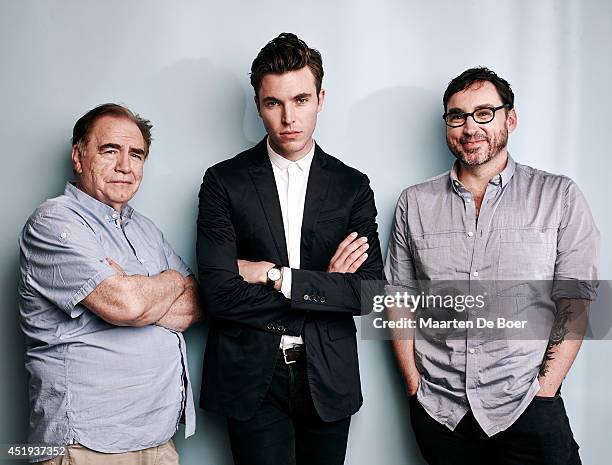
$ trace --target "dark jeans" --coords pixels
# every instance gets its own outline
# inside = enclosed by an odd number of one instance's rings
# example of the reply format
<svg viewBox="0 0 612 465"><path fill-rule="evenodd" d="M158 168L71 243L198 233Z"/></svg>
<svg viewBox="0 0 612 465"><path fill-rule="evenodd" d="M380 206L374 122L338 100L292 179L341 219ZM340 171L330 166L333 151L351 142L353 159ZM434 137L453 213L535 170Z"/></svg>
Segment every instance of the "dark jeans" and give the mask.
<svg viewBox="0 0 612 465"><path fill-rule="evenodd" d="M574 440L561 395L551 398L535 398L525 411L507 430L488 437L479 426L470 410L453 431L431 418L414 396L410 398L411 412L411 421L417 442L426 461L432 465L580 465L581 461L578 452L578 446Z"/></svg>
<svg viewBox="0 0 612 465"><path fill-rule="evenodd" d="M334 422L325 422L320 419L313 404L307 382L305 356L294 364L286 365L282 360L278 360L269 390L257 412L250 420L242 421L228 418L228 427L233 457L235 465L340 465L344 463L350 421L350 417Z"/></svg>

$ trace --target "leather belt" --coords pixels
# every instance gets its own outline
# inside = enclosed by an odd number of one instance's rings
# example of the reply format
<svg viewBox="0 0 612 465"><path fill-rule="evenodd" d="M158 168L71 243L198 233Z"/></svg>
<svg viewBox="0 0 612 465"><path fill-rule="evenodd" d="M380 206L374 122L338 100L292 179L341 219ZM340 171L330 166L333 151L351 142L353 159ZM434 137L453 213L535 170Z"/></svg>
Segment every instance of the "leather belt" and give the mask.
<svg viewBox="0 0 612 465"><path fill-rule="evenodd" d="M279 349L278 353L277 358L283 360L285 364L289 365L294 363L301 359L304 353L303 345L298 345L285 349Z"/></svg>

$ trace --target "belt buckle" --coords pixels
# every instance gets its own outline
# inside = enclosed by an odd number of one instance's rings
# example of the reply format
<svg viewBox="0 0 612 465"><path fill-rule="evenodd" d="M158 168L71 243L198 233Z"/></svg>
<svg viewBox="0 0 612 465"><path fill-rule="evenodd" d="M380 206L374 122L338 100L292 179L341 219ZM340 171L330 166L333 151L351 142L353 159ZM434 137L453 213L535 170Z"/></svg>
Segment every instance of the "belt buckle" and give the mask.
<svg viewBox="0 0 612 465"><path fill-rule="evenodd" d="M296 363L297 360L289 361L287 358L287 352L285 352L291 348L283 348L282 350L285 364L287 365L291 364Z"/></svg>

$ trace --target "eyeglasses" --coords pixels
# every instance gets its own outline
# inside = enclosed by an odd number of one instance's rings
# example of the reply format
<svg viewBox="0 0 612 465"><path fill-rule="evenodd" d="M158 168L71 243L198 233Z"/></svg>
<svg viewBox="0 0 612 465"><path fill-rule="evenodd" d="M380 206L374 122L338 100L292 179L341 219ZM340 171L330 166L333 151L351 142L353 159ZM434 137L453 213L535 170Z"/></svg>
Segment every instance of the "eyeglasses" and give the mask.
<svg viewBox="0 0 612 465"><path fill-rule="evenodd" d="M467 122L467 117L471 116L476 123L481 124L486 124L490 122L494 119L496 111L505 108L510 108L510 104L504 104L497 107L486 107L478 109L470 113L466 113L458 111L454 111L450 113L446 113L442 116L447 126L454 128L463 126Z"/></svg>

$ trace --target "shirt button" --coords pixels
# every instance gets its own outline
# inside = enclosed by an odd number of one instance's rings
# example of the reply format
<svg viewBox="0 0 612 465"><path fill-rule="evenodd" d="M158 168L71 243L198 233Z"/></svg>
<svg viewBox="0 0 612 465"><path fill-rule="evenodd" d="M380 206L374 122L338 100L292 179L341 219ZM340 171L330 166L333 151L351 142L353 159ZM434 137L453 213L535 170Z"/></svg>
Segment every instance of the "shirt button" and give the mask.
<svg viewBox="0 0 612 465"><path fill-rule="evenodd" d="M466 198L466 203L470 203L471 201L472 200L468 198L467 200Z"/></svg>
<svg viewBox="0 0 612 465"><path fill-rule="evenodd" d="M469 237L473 237L474 233L471 231L470 231L467 233Z"/></svg>
<svg viewBox="0 0 612 465"><path fill-rule="evenodd" d="M118 218L118 214L117 213L113 213L112 216L112 218Z"/></svg>
<svg viewBox="0 0 612 465"><path fill-rule="evenodd" d="M469 352L470 354L474 354L475 353L475 349L471 348L470 347Z"/></svg>
<svg viewBox="0 0 612 465"><path fill-rule="evenodd" d="M106 214L104 218L106 219L104 220L109 220L109 216L107 215Z"/></svg>
<svg viewBox="0 0 612 465"><path fill-rule="evenodd" d="M474 271L473 274L473 276L477 277L479 276L479 272L478 271Z"/></svg>
<svg viewBox="0 0 612 465"><path fill-rule="evenodd" d="M66 232L62 232L60 235L61 238L64 239L67 237L67 233Z"/></svg>
<svg viewBox="0 0 612 465"><path fill-rule="evenodd" d="M184 387L182 384L180 387L180 391L183 392L184 391Z"/></svg>

